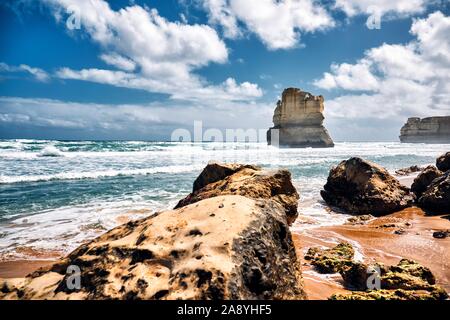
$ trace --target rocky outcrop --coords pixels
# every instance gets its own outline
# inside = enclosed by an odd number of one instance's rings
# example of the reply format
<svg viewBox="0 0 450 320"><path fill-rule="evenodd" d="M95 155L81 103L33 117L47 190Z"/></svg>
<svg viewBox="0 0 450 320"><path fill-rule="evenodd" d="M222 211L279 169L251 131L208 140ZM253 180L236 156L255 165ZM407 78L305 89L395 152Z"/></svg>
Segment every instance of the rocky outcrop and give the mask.
<svg viewBox="0 0 450 320"><path fill-rule="evenodd" d="M282 100L277 103L273 118L274 127L270 128L267 133L267 138L268 144L284 147L333 147L334 143L323 125L324 118L323 114L324 108L324 98L321 96L315 96L309 93L296 88L288 88L283 91L282 96Z"/></svg>
<svg viewBox="0 0 450 320"><path fill-rule="evenodd" d="M414 261L406 259L402 259L396 266L385 266L379 263L370 266L360 262L354 262L348 267L340 271L346 287L358 290L348 294L337 294L332 296L331 299L338 300L444 300L448 298L447 292L441 287L436 285L436 281L434 276L430 269L421 265Z"/></svg>
<svg viewBox="0 0 450 320"><path fill-rule="evenodd" d="M290 177L282 172L270 174L257 169L242 166L236 173L226 176L231 173L203 174L196 184L197 191L207 189L209 194L180 208L155 214L149 217L120 226L81 246L64 258L21 279L0 282L0 298L5 299L301 299L305 298L299 263L288 226L285 203L279 198L299 196L295 194L288 195L277 191L276 186ZM273 184L266 189L274 191L273 197L245 197L241 195L223 195L218 191L214 197L212 184L218 188L239 183L233 176L240 173L245 188L259 190L265 195L264 183ZM78 278L80 286L76 285Z"/></svg>
<svg viewBox="0 0 450 320"><path fill-rule="evenodd" d="M321 194L326 203L352 214L370 214L376 216L385 215L402 209L409 206L413 202L413 197L410 193L408 188L400 184L399 181L389 174L387 170L371 162L358 158L350 158L349 160L343 161L337 166L331 169L327 181Z"/></svg>
<svg viewBox="0 0 450 320"><path fill-rule="evenodd" d="M428 186L430 185L433 180L442 175L442 172L434 166L433 167L432 165L425 168L414 180L411 186L411 190L415 195L417 200L418 199L419 199L423 193L424 192L426 191Z"/></svg>
<svg viewBox="0 0 450 320"><path fill-rule="evenodd" d="M307 252L304 257L305 260L309 260L311 263L319 273L336 273L346 269L346 268L350 266L354 257L354 249L350 244L346 242L342 242L333 248L329 249L324 249L316 247L309 248Z"/></svg>
<svg viewBox="0 0 450 320"><path fill-rule="evenodd" d="M399 176L404 176L409 175L413 173L420 172L425 168L421 167L420 167L416 165L412 165L412 166L404 168L399 169L395 171L395 174Z"/></svg>
<svg viewBox="0 0 450 320"><path fill-rule="evenodd" d="M299 196L295 188L292 183L290 172L286 170L263 170L258 167L245 165L229 164L209 163L204 169L200 175L194 183L193 192L183 199L179 201L175 208L179 208L205 199L222 195L239 195L255 199L271 199L281 204L285 211L289 225L292 224L298 215L297 209Z"/></svg>
<svg viewBox="0 0 450 320"><path fill-rule="evenodd" d="M450 170L450 152L446 152L446 153L438 157L436 161L436 167L440 170L444 172Z"/></svg>
<svg viewBox="0 0 450 320"><path fill-rule="evenodd" d="M318 272L327 274L338 273L341 275L345 288L353 291L348 294L334 294L329 299L338 300L394 300L398 299L405 300L445 300L448 296L447 292L442 288L436 284L436 280L434 275L429 268L423 266L412 260L405 259L401 259L397 265L391 266L386 266L380 263L376 262L370 265L365 263L354 260L354 249L349 243L343 242L330 249L323 249L314 247L309 249L305 255L305 260L310 262Z"/></svg>
<svg viewBox="0 0 450 320"><path fill-rule="evenodd" d="M422 193L421 197L417 201L419 206L430 214L445 214L450 213L450 170L441 176L433 180L427 188L427 190Z"/></svg>
<svg viewBox="0 0 450 320"><path fill-rule="evenodd" d="M444 116L440 117L430 117L421 119L416 117L410 118L407 121L407 122L401 129L400 141L406 143L450 143L450 116Z"/></svg>

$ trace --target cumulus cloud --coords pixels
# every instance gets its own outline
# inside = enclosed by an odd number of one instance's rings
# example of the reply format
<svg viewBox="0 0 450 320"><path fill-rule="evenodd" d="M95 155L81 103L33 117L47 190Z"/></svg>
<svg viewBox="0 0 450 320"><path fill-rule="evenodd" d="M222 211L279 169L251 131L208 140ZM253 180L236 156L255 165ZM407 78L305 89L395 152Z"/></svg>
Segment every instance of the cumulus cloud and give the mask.
<svg viewBox="0 0 450 320"><path fill-rule="evenodd" d="M327 11L318 1L312 0L207 0L203 2L203 7L207 10L210 22L221 26L224 30L224 35L229 38L235 38L242 35L242 31L240 27L240 23L244 25L247 30L257 35L266 46L271 50L292 48L299 44L300 38L302 32L312 32L325 29L334 26L334 21Z"/></svg>
<svg viewBox="0 0 450 320"><path fill-rule="evenodd" d="M0 63L0 72L7 72L16 73L25 72L30 74L37 80L43 82L47 82L50 78L50 77L47 72L39 68L32 67L28 65L24 64L22 64L18 66L12 66L5 63Z"/></svg>
<svg viewBox="0 0 450 320"><path fill-rule="evenodd" d="M228 59L228 51L225 44L219 37L216 31L209 26L200 24L190 25L183 22L172 22L159 15L156 9L133 5L114 11L105 0L43 0L54 8L55 16L61 16L62 12L72 8L77 8L76 12L80 14L81 29L85 30L90 36L92 40L99 44L105 53L100 56L101 59L120 70L84 69L75 71L64 67L58 71L57 75L63 78L90 81L168 94L175 98L180 97L193 100L203 99L198 94L204 92L216 91L218 96L226 99L231 97L224 84L212 85L195 73L196 70L211 63L225 63ZM249 87L247 83L237 84L240 89L238 94L233 95L233 100L240 100L253 99L262 95L261 89L254 90L256 84Z"/></svg>
<svg viewBox="0 0 450 320"><path fill-rule="evenodd" d="M321 79L314 81L315 86L326 89L338 89L348 91L362 90L367 92L360 94L346 93L327 102L327 113L333 117L358 118L383 118L417 116L445 115L450 113L450 57L449 53L450 45L450 17L446 16L440 12L434 12L424 19L415 19L409 31L417 38L406 44L384 44L366 51L364 56L354 64L333 64L330 72L326 72Z"/></svg>

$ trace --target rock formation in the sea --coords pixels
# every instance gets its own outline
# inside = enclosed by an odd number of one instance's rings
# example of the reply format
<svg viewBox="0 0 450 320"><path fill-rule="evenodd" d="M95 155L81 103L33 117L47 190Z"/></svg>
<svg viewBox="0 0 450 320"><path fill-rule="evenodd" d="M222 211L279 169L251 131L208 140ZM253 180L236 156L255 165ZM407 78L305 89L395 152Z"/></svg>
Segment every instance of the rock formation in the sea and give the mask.
<svg viewBox="0 0 450 320"><path fill-rule="evenodd" d="M194 188L208 189L203 198L177 209L161 212L149 217L122 225L81 246L64 258L21 279L0 281L0 298L7 299L301 299L305 298L302 282L300 266L289 230L284 197L298 198L298 194L284 195L282 189L290 185L289 176L282 172L267 172L248 166L234 166L229 168L240 168L240 177L246 181L240 187L257 190L249 196L214 193L212 183L218 188L229 185L218 178L232 181L235 177L220 173L204 173ZM80 287L72 286L76 281L73 273L69 272L70 266L79 268ZM266 189L273 192L272 197L266 197ZM255 193L259 190L261 198ZM248 173L241 172L249 169Z"/></svg>
<svg viewBox="0 0 450 320"><path fill-rule="evenodd" d="M323 114L324 108L324 98L321 96L315 96L309 93L296 88L286 88L282 94L282 100L277 103L273 118L274 127L270 128L267 133L267 138L268 144L284 147L333 147L334 143L323 125L324 118Z"/></svg>
<svg viewBox="0 0 450 320"><path fill-rule="evenodd" d="M439 169L432 165L431 165L423 169L423 170L414 180L411 186L411 192L415 193L416 199L419 199L426 190L433 180L439 177L443 174Z"/></svg>
<svg viewBox="0 0 450 320"><path fill-rule="evenodd" d="M194 184L192 193L180 201L175 208L179 208L205 199L221 195L239 195L255 199L270 199L275 201L282 205L285 210L289 225L296 219L298 214L297 209L299 196L291 180L291 175L289 171L285 170L262 170L259 167L248 165L210 163L204 169Z"/></svg>
<svg viewBox="0 0 450 320"><path fill-rule="evenodd" d="M389 174L387 170L378 165L360 158L355 157L342 162L337 166L331 169L328 178L321 195L327 204L334 206L352 214L371 214L375 216L385 215L393 212L398 211L411 205L413 197L408 188L400 184L399 181Z"/></svg>
<svg viewBox="0 0 450 320"><path fill-rule="evenodd" d="M440 117L430 117L421 119L417 117L409 118L406 123L401 129L400 141L406 143L450 143L450 116L442 116Z"/></svg>
<svg viewBox="0 0 450 320"><path fill-rule="evenodd" d="M440 170L444 172L450 170L450 152L446 152L446 153L440 156L436 159L436 167Z"/></svg>

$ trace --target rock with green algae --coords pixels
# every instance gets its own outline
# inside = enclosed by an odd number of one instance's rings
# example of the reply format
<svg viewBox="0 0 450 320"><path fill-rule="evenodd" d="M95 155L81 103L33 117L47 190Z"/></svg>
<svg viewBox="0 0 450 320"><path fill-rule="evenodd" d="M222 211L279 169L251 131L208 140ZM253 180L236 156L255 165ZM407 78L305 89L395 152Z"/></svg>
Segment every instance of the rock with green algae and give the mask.
<svg viewBox="0 0 450 320"><path fill-rule="evenodd" d="M309 248L305 256L305 260L310 260L312 265L316 268L318 272L323 273L336 273L351 266L354 255L354 250L350 243L345 242L341 242L336 246L330 249L323 249L316 247Z"/></svg>
<svg viewBox="0 0 450 320"><path fill-rule="evenodd" d="M440 300L448 298L447 292L442 288L436 285L436 279L429 269L412 260L406 259L402 259L396 266L385 266L379 263L371 266L358 262L353 262L349 267L345 268L340 271L346 287L359 291L355 291L350 294L337 294L330 297L330 299L337 300ZM367 290L368 283L373 282L369 279L375 272L378 272L379 280L380 290Z"/></svg>
<svg viewBox="0 0 450 320"><path fill-rule="evenodd" d="M334 294L328 299L333 300L444 300L448 298L447 293L441 287L433 291L419 290L405 290L401 289L393 290L382 290L360 291L356 291L349 294Z"/></svg>

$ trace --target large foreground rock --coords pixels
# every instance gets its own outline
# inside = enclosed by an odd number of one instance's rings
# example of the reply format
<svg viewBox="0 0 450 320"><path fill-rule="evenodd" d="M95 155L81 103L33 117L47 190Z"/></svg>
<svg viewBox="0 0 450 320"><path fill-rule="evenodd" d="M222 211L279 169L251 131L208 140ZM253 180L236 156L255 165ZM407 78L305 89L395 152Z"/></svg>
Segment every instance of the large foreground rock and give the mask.
<svg viewBox="0 0 450 320"><path fill-rule="evenodd" d="M441 214L445 214L450 213L450 170L441 176L433 180L424 193L421 196L418 200L418 205L429 213Z"/></svg>
<svg viewBox="0 0 450 320"><path fill-rule="evenodd" d="M179 208L205 199L222 195L240 195L255 199L270 199L280 203L283 207L289 224L293 223L298 215L297 209L299 196L291 180L291 175L289 171L285 170L263 170L259 167L246 165L232 164L210 163L205 168L194 183L193 192L179 202L175 208Z"/></svg>
<svg viewBox="0 0 450 320"><path fill-rule="evenodd" d="M300 269L283 208L277 202L270 200L256 200L238 196L221 196L202 201L177 210L163 212L145 219L123 225L112 230L87 244L80 247L65 258L47 268L36 271L14 286L9 283L0 284L0 297L28 299L299 299L304 298ZM65 273L71 264L81 269L81 289L70 289L67 284L70 276Z"/></svg>
<svg viewBox="0 0 450 320"><path fill-rule="evenodd" d="M321 96L315 96L309 93L296 88L288 88L283 91L281 101L278 101L273 118L274 127L270 128L267 133L267 138L268 144L284 147L333 147L334 144L328 132L323 125L324 118L323 114L324 110L324 98Z"/></svg>
<svg viewBox="0 0 450 320"><path fill-rule="evenodd" d="M369 214L377 216L385 215L402 209L409 206L413 202L413 197L410 193L408 188L402 185L383 168L371 162L356 157L342 162L331 170L328 178L321 195L327 204L337 207L349 213L356 214Z"/></svg>
<svg viewBox="0 0 450 320"><path fill-rule="evenodd" d="M446 152L446 153L438 157L436 161L436 165L438 169L444 172L450 170L450 152Z"/></svg>

